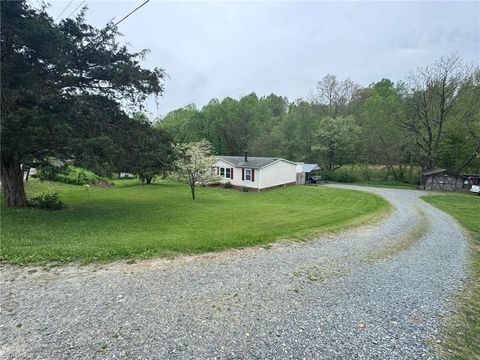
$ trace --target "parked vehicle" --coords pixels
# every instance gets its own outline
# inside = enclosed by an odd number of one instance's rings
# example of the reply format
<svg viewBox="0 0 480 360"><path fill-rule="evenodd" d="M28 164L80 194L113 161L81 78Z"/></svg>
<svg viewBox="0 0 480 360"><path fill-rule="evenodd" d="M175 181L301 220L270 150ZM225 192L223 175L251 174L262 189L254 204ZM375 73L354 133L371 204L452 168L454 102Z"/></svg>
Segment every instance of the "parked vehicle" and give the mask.
<svg viewBox="0 0 480 360"><path fill-rule="evenodd" d="M480 196L480 185L472 185L470 189L470 193L471 192Z"/></svg>

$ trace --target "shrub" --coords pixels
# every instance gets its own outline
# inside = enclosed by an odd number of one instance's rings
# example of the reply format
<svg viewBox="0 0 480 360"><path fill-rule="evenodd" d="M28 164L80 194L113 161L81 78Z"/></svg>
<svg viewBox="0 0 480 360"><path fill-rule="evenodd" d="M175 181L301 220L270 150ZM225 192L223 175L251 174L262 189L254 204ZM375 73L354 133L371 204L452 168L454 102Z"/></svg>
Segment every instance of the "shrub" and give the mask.
<svg viewBox="0 0 480 360"><path fill-rule="evenodd" d="M232 188L232 184L228 181L227 182L223 184L223 187L226 189L230 189Z"/></svg>
<svg viewBox="0 0 480 360"><path fill-rule="evenodd" d="M41 180L56 181L56 179L62 170L62 168L61 167L51 166L47 166L43 167L35 173L32 177L38 178Z"/></svg>
<svg viewBox="0 0 480 360"><path fill-rule="evenodd" d="M355 175L351 173L343 171L326 171L328 172L323 172L321 175L321 179L323 180L339 182L347 183L351 183L359 181L358 177Z"/></svg>
<svg viewBox="0 0 480 360"><path fill-rule="evenodd" d="M90 171L82 168L72 166L68 166L67 171L59 172L52 172L49 168L38 171L37 175L40 180L45 180L56 181L68 184L76 185L97 184L101 183L104 184L110 184L106 178L101 177Z"/></svg>
<svg viewBox="0 0 480 360"><path fill-rule="evenodd" d="M57 210L61 209L65 207L63 202L60 199L59 195L55 192L56 193L43 193L39 196L35 197L30 200L30 204L31 206L43 209L53 210Z"/></svg>
<svg viewBox="0 0 480 360"><path fill-rule="evenodd" d="M249 192L249 188L245 186L242 187L242 192Z"/></svg>

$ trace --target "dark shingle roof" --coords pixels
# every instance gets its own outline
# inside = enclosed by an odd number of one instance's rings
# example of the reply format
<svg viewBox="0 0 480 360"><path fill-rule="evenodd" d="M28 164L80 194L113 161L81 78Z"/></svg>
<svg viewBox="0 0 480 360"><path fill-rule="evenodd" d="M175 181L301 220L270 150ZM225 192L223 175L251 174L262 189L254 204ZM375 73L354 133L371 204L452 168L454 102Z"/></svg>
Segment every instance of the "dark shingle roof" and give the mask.
<svg viewBox="0 0 480 360"><path fill-rule="evenodd" d="M244 156L219 156L220 159L232 164L237 167L260 168L270 164L280 159L281 158L258 157L248 157L248 161L245 162Z"/></svg>

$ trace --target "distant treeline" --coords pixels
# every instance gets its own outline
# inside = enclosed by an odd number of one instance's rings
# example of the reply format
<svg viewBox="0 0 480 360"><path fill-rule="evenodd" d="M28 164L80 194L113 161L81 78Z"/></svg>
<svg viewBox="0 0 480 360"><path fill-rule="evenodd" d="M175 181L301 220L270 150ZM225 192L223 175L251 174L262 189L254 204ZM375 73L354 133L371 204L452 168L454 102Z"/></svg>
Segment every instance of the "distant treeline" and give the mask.
<svg viewBox="0 0 480 360"><path fill-rule="evenodd" d="M478 67L465 63L455 55L438 60L431 66L411 72L404 81L396 83L385 79L363 88L349 79L341 80L330 74L320 80L310 98L291 101L284 97L273 94L259 98L254 92L239 99L226 98L222 100L213 99L201 109L191 105L172 111L159 121L158 126L168 131L175 141L182 142L206 139L212 143L217 154L230 155L240 155L247 150L251 156L268 156L283 157L291 160L318 163L326 170L334 171L347 164L360 164L367 168L372 165L384 165L393 179L401 181L412 168L444 167L459 172L480 170L480 72Z"/></svg>

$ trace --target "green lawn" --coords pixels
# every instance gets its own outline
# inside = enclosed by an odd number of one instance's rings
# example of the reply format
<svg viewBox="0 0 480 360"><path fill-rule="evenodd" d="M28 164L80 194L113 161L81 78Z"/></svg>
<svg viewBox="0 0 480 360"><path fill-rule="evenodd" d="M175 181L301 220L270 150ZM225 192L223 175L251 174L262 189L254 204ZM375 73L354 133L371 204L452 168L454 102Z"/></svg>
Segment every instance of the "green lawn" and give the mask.
<svg viewBox="0 0 480 360"><path fill-rule="evenodd" d="M446 357L457 359L480 359L480 197L468 194L458 194L454 195L426 196L422 198L427 202L435 206L451 215L471 233L471 258L470 279L468 285L461 295L458 311L449 328L447 340L444 345Z"/></svg>
<svg viewBox="0 0 480 360"><path fill-rule="evenodd" d="M104 189L45 182L33 180L27 186L28 195L33 196L43 192L57 191L67 206L65 210L53 211L34 209L7 209L2 204L1 231L1 259L10 263L85 262L164 256L170 256L176 253L198 253L270 243L278 239L299 239L311 236L318 232L337 230L377 218L388 211L390 205L381 198L368 193L315 187L291 187L262 192L241 192L219 188L198 188L198 200L191 200L189 188L183 184L167 182L142 187L135 181L117 181L115 187Z"/></svg>
<svg viewBox="0 0 480 360"><path fill-rule="evenodd" d="M348 172L356 176L360 181L371 182L399 182L394 180L393 174L389 171L387 166L383 165L369 165L367 170L363 164L349 164L341 167L338 171L343 171ZM403 168L403 174L405 178L408 182L415 181L420 179L421 172L421 168L417 166L410 167L408 166ZM394 166L396 172L399 174L402 172L399 166Z"/></svg>
<svg viewBox="0 0 480 360"><path fill-rule="evenodd" d="M331 181L320 181L320 183L328 183L339 184L352 185L372 187L388 188L395 189L401 189L414 190L418 189L418 186L402 182L392 181L362 181L350 183L343 183Z"/></svg>
<svg viewBox="0 0 480 360"><path fill-rule="evenodd" d="M360 182L351 183L354 185L365 186L374 187L378 187L396 189L404 189L413 190L418 189L418 186L406 183L394 181L364 181Z"/></svg>

